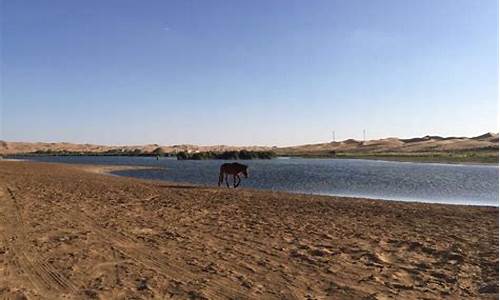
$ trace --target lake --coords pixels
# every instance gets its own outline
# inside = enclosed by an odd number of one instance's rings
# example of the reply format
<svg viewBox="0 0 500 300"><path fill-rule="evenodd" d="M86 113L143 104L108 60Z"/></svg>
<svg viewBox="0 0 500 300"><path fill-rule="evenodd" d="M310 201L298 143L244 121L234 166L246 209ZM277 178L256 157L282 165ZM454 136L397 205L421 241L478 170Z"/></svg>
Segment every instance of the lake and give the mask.
<svg viewBox="0 0 500 300"><path fill-rule="evenodd" d="M499 167L494 165L468 165L400 162L354 159L316 159L294 158L278 158L270 160L257 160L239 161L249 166L249 179L242 178L241 187L300 193L359 197L394 200L440 203L498 206L499 200ZM226 161L216 160L204 160L200 161L186 160L179 161L171 158L156 159L151 157L100 157L86 156L64 157L34 157L28 158L35 161L87 164L102 164L151 166L165 168L160 170L132 170L115 172L113 174L148 179L155 179L213 186L217 185L219 166Z"/></svg>

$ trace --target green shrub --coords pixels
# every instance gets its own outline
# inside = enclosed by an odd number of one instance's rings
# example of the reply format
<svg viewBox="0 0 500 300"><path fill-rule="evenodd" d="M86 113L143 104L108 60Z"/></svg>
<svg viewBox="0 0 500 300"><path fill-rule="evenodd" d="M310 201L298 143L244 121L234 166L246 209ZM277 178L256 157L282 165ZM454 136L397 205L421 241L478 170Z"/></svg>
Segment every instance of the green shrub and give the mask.
<svg viewBox="0 0 500 300"><path fill-rule="evenodd" d="M188 159L188 153L187 153L183 151L181 152L179 152L176 154L177 160L184 160Z"/></svg>
<svg viewBox="0 0 500 300"><path fill-rule="evenodd" d="M152 151L152 153L153 155L158 156L165 156L165 154L164 150L160 147L157 148Z"/></svg>
<svg viewBox="0 0 500 300"><path fill-rule="evenodd" d="M198 160L211 159L232 160L236 160L243 159L241 160L260 159L270 159L276 156L274 152L270 151L252 151L243 150L239 151L225 151L221 153L216 153L211 151L205 152L197 152L192 154L184 152L180 152L176 155L178 160Z"/></svg>

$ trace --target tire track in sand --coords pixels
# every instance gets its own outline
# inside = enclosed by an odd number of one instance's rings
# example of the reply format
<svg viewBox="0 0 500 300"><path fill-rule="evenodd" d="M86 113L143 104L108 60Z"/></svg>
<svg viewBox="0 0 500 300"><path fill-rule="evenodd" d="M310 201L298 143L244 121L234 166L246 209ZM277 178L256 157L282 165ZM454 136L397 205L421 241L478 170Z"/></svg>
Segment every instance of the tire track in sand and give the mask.
<svg viewBox="0 0 500 300"><path fill-rule="evenodd" d="M36 259L37 255L29 252L29 245L26 239L26 231L17 200L12 188L8 187L0 187L0 213L3 224L2 238L7 248L12 251L9 251L12 256L10 263L12 268L21 276L27 277L32 289L37 293L49 299L53 299L64 294L74 294L78 291L76 285L48 263Z"/></svg>
<svg viewBox="0 0 500 300"><path fill-rule="evenodd" d="M74 220L87 227L91 231L108 244L111 243L116 251L122 255L169 278L177 280L181 280L187 283L191 282L195 282L201 278L174 261L167 258L164 254L156 252L150 248L140 244L132 237L127 235L122 232L118 232L101 227L90 217L78 208L77 208L71 217ZM203 295L210 299L249 299L249 294L236 288L230 286L235 283L228 279L222 278L210 278L209 285L202 288Z"/></svg>

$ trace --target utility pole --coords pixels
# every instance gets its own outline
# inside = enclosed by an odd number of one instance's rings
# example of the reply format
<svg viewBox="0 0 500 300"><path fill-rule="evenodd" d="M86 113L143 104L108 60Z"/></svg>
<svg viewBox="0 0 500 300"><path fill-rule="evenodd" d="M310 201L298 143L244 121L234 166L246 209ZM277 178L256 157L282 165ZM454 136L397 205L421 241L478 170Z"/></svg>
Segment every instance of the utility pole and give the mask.
<svg viewBox="0 0 500 300"><path fill-rule="evenodd" d="M366 139L366 129L363 129L363 140L365 143Z"/></svg>
<svg viewBox="0 0 500 300"><path fill-rule="evenodd" d="M335 142L336 138L335 137L335 131L332 131L333 142Z"/></svg>

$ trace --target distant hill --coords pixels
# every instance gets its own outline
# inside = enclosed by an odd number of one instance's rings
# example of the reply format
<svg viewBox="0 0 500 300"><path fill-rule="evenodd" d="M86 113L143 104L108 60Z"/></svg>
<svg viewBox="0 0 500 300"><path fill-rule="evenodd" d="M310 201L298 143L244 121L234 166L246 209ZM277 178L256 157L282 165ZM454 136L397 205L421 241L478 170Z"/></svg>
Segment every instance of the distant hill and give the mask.
<svg viewBox="0 0 500 300"><path fill-rule="evenodd" d="M65 152L96 153L96 154L109 152L118 153L129 153L133 152L140 153L151 153L159 148L165 153L170 153L174 154L180 152L203 152L210 151L219 152L240 150L259 151L266 151L271 150L271 147L252 146L246 147L219 145L208 146L188 145L177 145L161 146L157 144L122 146L96 145L90 144L54 143L45 143L37 142L33 143L23 142L9 142L0 140L0 154L7 155L27 153L46 152Z"/></svg>
<svg viewBox="0 0 500 300"><path fill-rule="evenodd" d="M351 139L339 142L322 143L278 148L276 152L282 155L308 155L325 153L334 151L340 153L344 152L351 153L412 153L435 152L479 151L498 151L499 141L499 135L495 133L489 133L470 138L464 137L451 137L429 136L408 139L388 138L376 140L362 141Z"/></svg>
<svg viewBox="0 0 500 300"><path fill-rule="evenodd" d="M115 146L63 143L40 143L14 142L0 141L0 155L42 152L64 152L99 153L111 152L116 153L124 152L151 153L159 148L165 153L192 152L203 152L210 151L217 152L241 150L258 151L273 151L280 155L312 155L330 153L368 153L372 154L383 153L404 153L442 152L479 151L498 151L499 137L498 133L487 133L479 136L470 138L464 137L451 137L429 136L408 139L388 138L376 140L362 141L351 139L339 142L312 144L287 147L275 147L253 146L244 147L221 145L203 146L184 144L186 145L173 145L161 146L157 144L130 146Z"/></svg>

